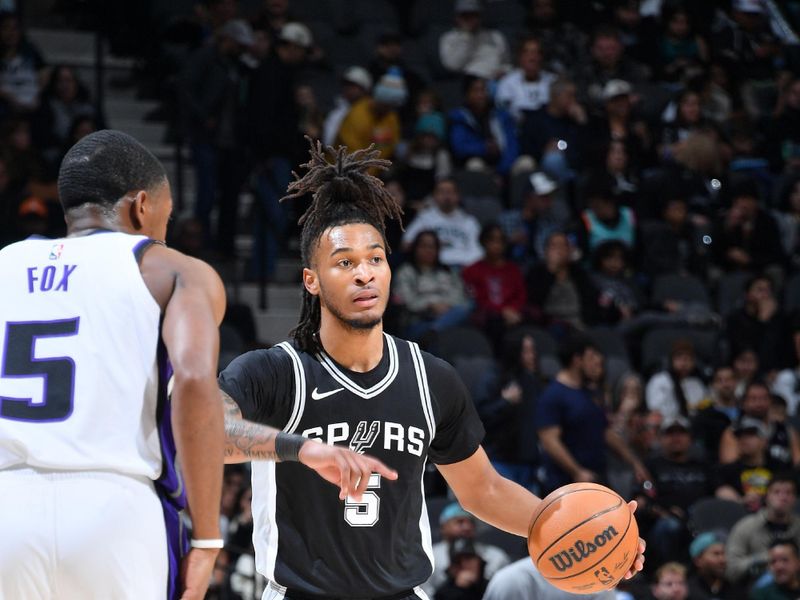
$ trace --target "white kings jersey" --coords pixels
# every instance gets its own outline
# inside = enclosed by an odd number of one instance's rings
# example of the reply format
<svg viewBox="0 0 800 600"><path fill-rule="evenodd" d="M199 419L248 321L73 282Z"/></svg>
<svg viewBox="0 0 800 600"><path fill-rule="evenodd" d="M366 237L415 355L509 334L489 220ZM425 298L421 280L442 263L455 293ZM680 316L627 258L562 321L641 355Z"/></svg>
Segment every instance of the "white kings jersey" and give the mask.
<svg viewBox="0 0 800 600"><path fill-rule="evenodd" d="M159 368L160 309L143 281L137 259L142 249L153 242L144 237L104 231L82 237L58 239L29 239L0 249L0 469L19 466L61 470L107 470L157 479L163 467L156 413L164 373Z"/></svg>

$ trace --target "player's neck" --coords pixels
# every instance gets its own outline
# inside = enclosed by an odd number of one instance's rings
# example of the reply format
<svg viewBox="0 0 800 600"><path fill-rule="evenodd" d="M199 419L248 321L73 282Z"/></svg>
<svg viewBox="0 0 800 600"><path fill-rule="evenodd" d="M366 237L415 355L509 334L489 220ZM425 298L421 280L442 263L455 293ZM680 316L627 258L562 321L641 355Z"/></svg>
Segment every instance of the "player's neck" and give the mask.
<svg viewBox="0 0 800 600"><path fill-rule="evenodd" d="M83 205L85 206L70 210L67 219L67 237L74 237L82 236L97 230L125 231L118 219L114 218L106 212L97 207Z"/></svg>
<svg viewBox="0 0 800 600"><path fill-rule="evenodd" d="M373 369L380 363L383 353L383 334L382 323L368 330L359 330L350 328L332 319L323 319L321 325L319 333L319 340L326 353L333 358L336 362L349 370L356 372L367 372Z"/></svg>

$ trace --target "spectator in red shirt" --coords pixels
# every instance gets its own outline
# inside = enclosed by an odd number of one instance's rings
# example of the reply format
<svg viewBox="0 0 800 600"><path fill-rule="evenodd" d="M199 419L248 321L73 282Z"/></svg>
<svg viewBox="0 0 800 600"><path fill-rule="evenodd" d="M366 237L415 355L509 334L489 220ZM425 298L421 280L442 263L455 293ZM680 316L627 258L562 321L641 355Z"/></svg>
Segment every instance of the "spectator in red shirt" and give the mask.
<svg viewBox="0 0 800 600"><path fill-rule="evenodd" d="M523 318L523 311L527 298L524 278L520 269L516 264L505 257L508 244L507 238L499 223L490 223L483 227L479 239L485 253L484 258L464 269L462 275L465 284L474 301L475 307L472 317L475 324L484 329L495 345L496 351L500 348L506 330L522 322Z"/></svg>

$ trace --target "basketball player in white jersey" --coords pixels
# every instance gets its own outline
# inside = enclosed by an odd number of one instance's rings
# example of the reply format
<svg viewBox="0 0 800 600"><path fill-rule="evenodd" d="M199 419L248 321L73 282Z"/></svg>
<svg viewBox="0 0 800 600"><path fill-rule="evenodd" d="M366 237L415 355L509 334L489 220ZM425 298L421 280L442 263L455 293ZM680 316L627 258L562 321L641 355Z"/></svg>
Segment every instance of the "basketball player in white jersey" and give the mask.
<svg viewBox="0 0 800 600"><path fill-rule="evenodd" d="M84 137L65 155L57 182L69 232L64 239L28 239L0 250L0 595L0 600L101 599L203 599L221 542L219 526L223 452L223 417L216 380L219 325L225 309L224 287L210 266L165 247L164 240L173 202L164 169L152 154L127 134L105 130ZM376 469L390 479L393 473L377 461L344 450L321 447L305 449L299 460L329 479L339 479L344 493L358 492L351 481ZM191 550L178 514L188 502L192 523ZM166 385L173 376L170 402Z"/></svg>

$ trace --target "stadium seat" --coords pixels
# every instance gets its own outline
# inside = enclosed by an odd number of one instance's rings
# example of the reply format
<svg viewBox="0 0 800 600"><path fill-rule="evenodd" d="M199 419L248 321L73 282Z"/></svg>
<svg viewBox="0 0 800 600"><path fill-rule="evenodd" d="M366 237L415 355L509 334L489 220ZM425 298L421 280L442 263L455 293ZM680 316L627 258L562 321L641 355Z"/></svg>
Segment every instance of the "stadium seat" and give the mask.
<svg viewBox="0 0 800 600"><path fill-rule="evenodd" d="M786 312L789 313L800 309L800 273L797 273L790 278L786 283L784 290L784 294L783 307Z"/></svg>
<svg viewBox="0 0 800 600"><path fill-rule="evenodd" d="M716 307L717 311L722 317L726 317L733 312L742 306L743 300L744 287L751 274L743 271L724 274L717 283L716 292Z"/></svg>
<svg viewBox="0 0 800 600"><path fill-rule="evenodd" d="M513 561L520 559L528 555L525 539L516 535L511 534L486 524L479 523L478 530L476 534L476 541L482 543L492 545L498 547L506 552Z"/></svg>
<svg viewBox="0 0 800 600"><path fill-rule="evenodd" d="M587 332L589 336L606 357L614 356L623 358L628 361L628 351L623 337L615 328L599 326L591 329Z"/></svg>
<svg viewBox="0 0 800 600"><path fill-rule="evenodd" d="M685 338L691 340L698 358L703 364L710 365L719 359L719 348L717 332L713 331L682 328L667 328L663 329L653 329L647 332L642 340L641 359L642 370L646 375L666 367L667 361L672 344L678 339Z"/></svg>
<svg viewBox="0 0 800 600"><path fill-rule="evenodd" d="M428 1L419 1L415 2L412 12L412 20L415 30L424 32L428 27L433 26L449 28L454 27L454 14L455 0L430 0Z"/></svg>
<svg viewBox="0 0 800 600"><path fill-rule="evenodd" d="M446 496L430 496L426 498L426 502L430 527L431 531L432 542L435 543L441 540L439 521L439 517L444 508L454 500Z"/></svg>
<svg viewBox="0 0 800 600"><path fill-rule="evenodd" d="M727 532L743 517L747 515L746 509L740 504L734 501L715 498L702 498L689 507L688 514L689 518L688 525L694 535L708 531L722 531Z"/></svg>
<svg viewBox="0 0 800 600"><path fill-rule="evenodd" d="M707 307L711 307L708 293L705 284L699 279L691 275L685 275L671 274L658 276L655 280L653 285L652 300L655 304L661 305L668 300L674 300L684 302L692 302L702 304Z"/></svg>
<svg viewBox="0 0 800 600"><path fill-rule="evenodd" d="M494 198L499 198L500 190L496 180L494 174L483 171L459 170L453 176L459 188L460 194L462 198L470 197L483 198L489 197Z"/></svg>
<svg viewBox="0 0 800 600"><path fill-rule="evenodd" d="M490 6L486 10L484 19L487 27L492 28L501 28L504 26L516 26L523 28L526 17L526 10L522 3L517 0L493 0ZM514 44L514 39L508 39L509 44Z"/></svg>
<svg viewBox="0 0 800 600"><path fill-rule="evenodd" d="M380 33L383 30L398 31L397 13L391 3L386 0L359 0L354 3L357 14L357 18L363 27L369 27L376 30Z"/></svg>
<svg viewBox="0 0 800 600"><path fill-rule="evenodd" d="M452 364L456 357L473 356L493 357L491 342L481 331L472 327L455 327L438 332L436 346L438 355Z"/></svg>
<svg viewBox="0 0 800 600"><path fill-rule="evenodd" d="M474 401L481 394L487 375L496 369L496 362L492 357L482 356L472 356L456 355L453 359L452 363Z"/></svg>
<svg viewBox="0 0 800 600"><path fill-rule="evenodd" d="M492 222L497 222L503 210L503 206L499 199L489 196L480 197L472 196L462 196L462 208L468 213L474 216L482 226Z"/></svg>

